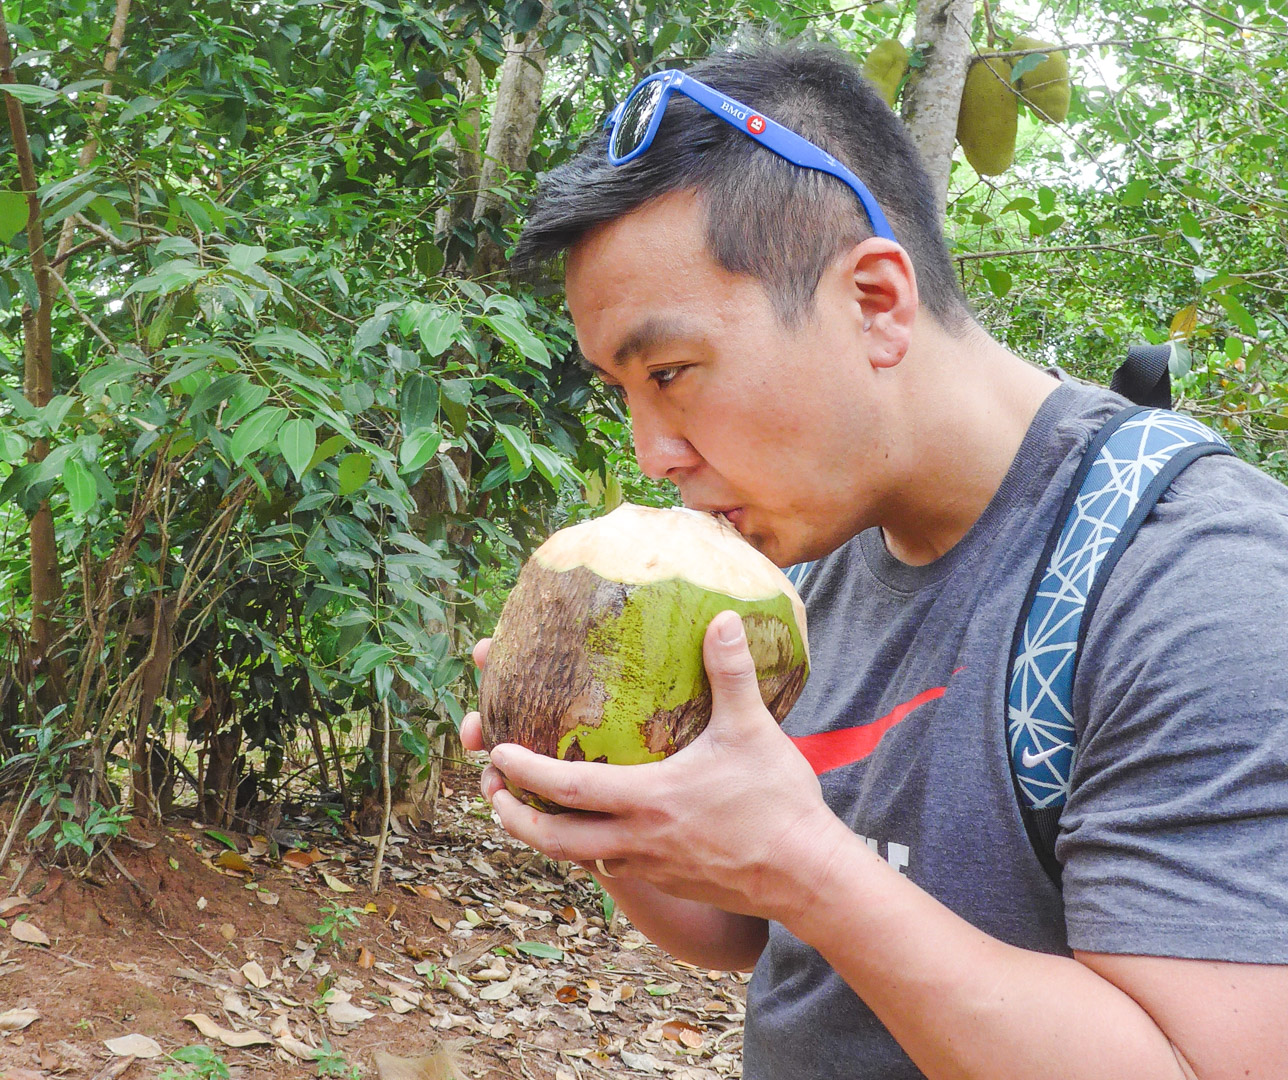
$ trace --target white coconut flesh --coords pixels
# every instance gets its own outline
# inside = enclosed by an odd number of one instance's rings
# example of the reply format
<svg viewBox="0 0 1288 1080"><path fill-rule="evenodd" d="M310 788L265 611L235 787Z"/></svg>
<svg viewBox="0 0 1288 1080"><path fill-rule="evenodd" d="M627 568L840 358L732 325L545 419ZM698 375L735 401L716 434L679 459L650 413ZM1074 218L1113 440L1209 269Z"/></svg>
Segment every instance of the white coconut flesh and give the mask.
<svg viewBox="0 0 1288 1080"><path fill-rule="evenodd" d="M532 557L555 573L583 568L603 579L631 585L649 584L675 579L741 600L759 602L785 593L791 601L807 649L805 608L789 579L775 564L749 544L725 519L712 514L680 508L660 509L625 503L603 517L558 531L537 549Z"/></svg>

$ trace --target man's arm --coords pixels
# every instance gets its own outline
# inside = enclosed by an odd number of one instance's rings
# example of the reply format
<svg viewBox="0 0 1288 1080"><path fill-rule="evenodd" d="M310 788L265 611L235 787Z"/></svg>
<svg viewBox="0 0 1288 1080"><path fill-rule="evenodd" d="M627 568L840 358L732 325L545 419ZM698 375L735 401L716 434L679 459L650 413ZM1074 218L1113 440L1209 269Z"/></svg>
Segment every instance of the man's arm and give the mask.
<svg viewBox="0 0 1288 1080"><path fill-rule="evenodd" d="M1090 954L1072 958L1029 952L988 937L891 868L827 809L812 771L764 709L738 620L727 612L713 621L704 649L715 701L711 725L691 746L663 762L623 768L585 762L561 762L509 745L493 749L493 763L518 785L586 813L545 815L517 801L501 785L492 787L492 803L507 831L553 857L588 862L603 858L620 879L642 880L663 893L762 919L774 919L821 953L879 1017L930 1080L1027 1080L1042 1074L1069 1080L1224 1080L1237 1077L1282 1080L1288 1071L1288 968Z"/></svg>

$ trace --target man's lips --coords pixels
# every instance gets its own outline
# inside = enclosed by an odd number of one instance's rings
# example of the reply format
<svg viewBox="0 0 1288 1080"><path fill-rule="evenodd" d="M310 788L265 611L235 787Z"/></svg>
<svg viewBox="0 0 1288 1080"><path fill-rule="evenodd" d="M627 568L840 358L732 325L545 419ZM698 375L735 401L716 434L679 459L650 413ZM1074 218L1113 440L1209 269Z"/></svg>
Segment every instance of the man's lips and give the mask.
<svg viewBox="0 0 1288 1080"><path fill-rule="evenodd" d="M744 509L740 507L730 507L724 508L705 506L689 506L690 509L699 510L724 518L737 529L745 513Z"/></svg>

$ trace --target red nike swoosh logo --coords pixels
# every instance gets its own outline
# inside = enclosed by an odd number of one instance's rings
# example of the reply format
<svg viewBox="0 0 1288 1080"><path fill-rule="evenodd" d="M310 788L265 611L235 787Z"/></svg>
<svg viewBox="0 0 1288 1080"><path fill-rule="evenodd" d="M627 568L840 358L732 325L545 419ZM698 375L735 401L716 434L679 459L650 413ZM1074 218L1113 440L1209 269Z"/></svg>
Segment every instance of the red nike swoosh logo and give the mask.
<svg viewBox="0 0 1288 1080"><path fill-rule="evenodd" d="M922 705L940 698L946 693L947 686L928 689L908 701L897 706L886 716L864 725L803 736L793 736L792 741L810 764L817 775L861 760L870 754L888 731Z"/></svg>

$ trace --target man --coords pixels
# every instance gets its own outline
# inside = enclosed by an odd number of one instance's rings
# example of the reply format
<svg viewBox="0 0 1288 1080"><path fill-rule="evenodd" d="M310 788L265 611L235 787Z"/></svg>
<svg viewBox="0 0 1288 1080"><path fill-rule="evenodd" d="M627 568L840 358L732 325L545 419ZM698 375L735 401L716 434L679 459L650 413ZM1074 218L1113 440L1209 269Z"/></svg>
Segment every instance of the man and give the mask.
<svg viewBox="0 0 1288 1080"><path fill-rule="evenodd" d="M814 668L803 696L780 731L762 706L738 618L727 611L712 622L703 648L715 698L712 725L692 746L660 763L628 768L553 761L508 744L495 748L482 787L507 831L553 857L591 864L633 922L662 947L703 967L756 969L749 987L744 1076L758 1080L879 1078L1277 1078L1288 1070L1288 693L1288 491L1230 456L1202 458L1179 476L1115 568L1086 633L1074 690L1079 754L1056 853L1063 868L1063 890L1043 873L1017 812L1004 732L1006 667L1013 630L1054 516L1088 441L1123 400L1024 363L986 335L959 296L927 181L901 124L839 53L791 48L720 57L644 86L613 118L610 132L545 181L519 248L527 261L566 251L566 296L586 361L627 400L641 469L675 483L686 505L719 513L780 566L819 560L804 581ZM500 776L584 813L541 815L506 792ZM479 748L478 716L470 716L462 738Z"/></svg>

